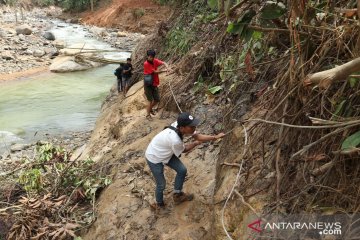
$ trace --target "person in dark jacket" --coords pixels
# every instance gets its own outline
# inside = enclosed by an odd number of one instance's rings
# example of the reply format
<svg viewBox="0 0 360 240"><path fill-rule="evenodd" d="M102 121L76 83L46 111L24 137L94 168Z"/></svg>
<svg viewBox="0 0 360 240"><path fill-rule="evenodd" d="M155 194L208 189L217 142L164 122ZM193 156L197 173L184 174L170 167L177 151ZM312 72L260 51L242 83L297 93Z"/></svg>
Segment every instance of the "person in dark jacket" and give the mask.
<svg viewBox="0 0 360 240"><path fill-rule="evenodd" d="M114 73L117 78L117 90L119 94L123 89L122 82L122 75L124 63L120 63L119 67L116 69Z"/></svg>
<svg viewBox="0 0 360 240"><path fill-rule="evenodd" d="M127 62L128 63L124 64L122 74L122 80L123 92L125 96L129 88L129 86L131 79L132 73L132 69L131 58L127 58Z"/></svg>

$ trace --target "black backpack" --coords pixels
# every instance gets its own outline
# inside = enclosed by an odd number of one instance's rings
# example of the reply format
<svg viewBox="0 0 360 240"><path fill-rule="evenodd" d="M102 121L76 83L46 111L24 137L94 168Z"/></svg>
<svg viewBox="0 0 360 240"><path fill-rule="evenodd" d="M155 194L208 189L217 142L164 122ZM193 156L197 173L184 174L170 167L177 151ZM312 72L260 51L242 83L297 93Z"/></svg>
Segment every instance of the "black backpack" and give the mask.
<svg viewBox="0 0 360 240"><path fill-rule="evenodd" d="M122 75L123 68L122 67L119 67L114 71L114 75L118 77L116 78L120 78L119 79L123 76Z"/></svg>

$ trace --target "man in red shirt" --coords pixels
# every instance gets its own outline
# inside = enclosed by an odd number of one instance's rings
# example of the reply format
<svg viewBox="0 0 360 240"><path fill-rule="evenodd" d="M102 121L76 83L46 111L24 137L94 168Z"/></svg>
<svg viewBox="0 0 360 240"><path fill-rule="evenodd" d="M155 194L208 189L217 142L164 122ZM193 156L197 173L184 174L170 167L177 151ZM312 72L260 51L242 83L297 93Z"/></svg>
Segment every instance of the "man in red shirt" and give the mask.
<svg viewBox="0 0 360 240"><path fill-rule="evenodd" d="M160 101L160 97L158 87L160 82L159 79L159 73L166 72L168 68L168 64L156 58L155 57L156 54L154 50L148 50L147 53L147 59L144 63L144 75L152 75L152 79L153 79L152 85L148 86L144 84L144 89L146 97L149 102L149 104L147 107L147 114L146 118L150 120L152 119L150 114L156 115L154 114L153 107ZM158 70L158 67L162 66L163 64L166 68L166 70Z"/></svg>

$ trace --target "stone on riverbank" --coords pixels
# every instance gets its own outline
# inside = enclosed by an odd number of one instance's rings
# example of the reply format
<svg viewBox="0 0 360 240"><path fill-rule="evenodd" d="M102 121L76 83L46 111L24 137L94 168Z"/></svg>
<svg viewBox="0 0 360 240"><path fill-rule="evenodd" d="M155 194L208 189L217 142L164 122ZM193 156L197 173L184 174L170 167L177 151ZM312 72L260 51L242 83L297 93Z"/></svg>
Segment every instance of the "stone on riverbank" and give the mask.
<svg viewBox="0 0 360 240"><path fill-rule="evenodd" d="M83 64L80 64L76 62L74 57L72 56L59 56L61 57L57 57L51 65L50 67L50 71L55 72L69 72L86 70L92 68L101 66L103 64L95 62L87 61Z"/></svg>
<svg viewBox="0 0 360 240"><path fill-rule="evenodd" d="M48 40L53 41L55 40L55 37L53 33L51 32L45 32L43 35L44 38Z"/></svg>
<svg viewBox="0 0 360 240"><path fill-rule="evenodd" d="M28 144L15 144L11 146L10 149L12 153L15 152L24 150L30 147L32 145Z"/></svg>
<svg viewBox="0 0 360 240"><path fill-rule="evenodd" d="M47 53L45 51L41 49L38 49L34 51L33 54L34 57L41 57L45 55Z"/></svg>
<svg viewBox="0 0 360 240"><path fill-rule="evenodd" d="M33 30L27 25L22 25L18 27L17 26L16 31L17 35L23 34L24 35L28 35L32 34Z"/></svg>

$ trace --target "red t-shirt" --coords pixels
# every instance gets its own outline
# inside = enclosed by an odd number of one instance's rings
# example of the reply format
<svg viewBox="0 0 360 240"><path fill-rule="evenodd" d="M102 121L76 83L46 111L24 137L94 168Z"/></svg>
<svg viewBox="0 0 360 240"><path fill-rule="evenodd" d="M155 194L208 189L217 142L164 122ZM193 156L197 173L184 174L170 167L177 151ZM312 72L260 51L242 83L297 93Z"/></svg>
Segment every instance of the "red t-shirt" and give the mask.
<svg viewBox="0 0 360 240"><path fill-rule="evenodd" d="M165 63L156 58L154 58L153 63L154 64L151 64L147 61L144 62L144 74L153 74L153 86L155 86L155 87L159 85L159 75L153 71L157 70L157 68L163 64Z"/></svg>

